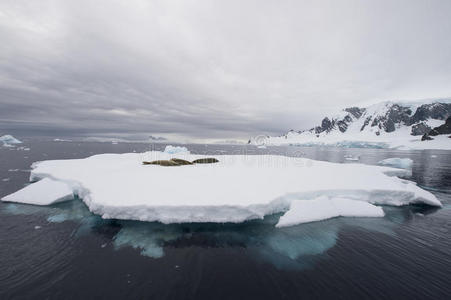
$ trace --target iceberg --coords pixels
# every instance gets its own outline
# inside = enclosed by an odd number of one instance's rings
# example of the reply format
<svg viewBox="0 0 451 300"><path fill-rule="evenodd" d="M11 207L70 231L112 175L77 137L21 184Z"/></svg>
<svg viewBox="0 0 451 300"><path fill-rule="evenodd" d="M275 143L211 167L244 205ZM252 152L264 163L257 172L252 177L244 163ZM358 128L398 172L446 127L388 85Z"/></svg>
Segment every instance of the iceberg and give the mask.
<svg viewBox="0 0 451 300"><path fill-rule="evenodd" d="M370 205L363 206L362 202L373 204L398 206L418 203L441 207L441 202L431 193L418 187L416 183L393 176L404 174L405 170L381 166L374 166L359 164L341 164L312 160L304 158L273 155L212 155L220 162L212 164L198 164L177 166L143 165L142 161L163 160L181 158L192 161L203 156L184 153L172 154L156 151L142 153L110 154L95 155L84 159L52 160L33 163L30 180L41 180L1 200L7 201L46 205L59 201L74 194L84 201L90 211L106 219L128 219L142 221L158 221L165 224L174 223L196 222L237 223L253 219L262 219L264 216L288 211L298 205L296 201L301 199L310 200L323 196L348 199L345 204L367 211ZM337 210L347 216L350 210ZM342 200L332 200L332 203L344 204ZM33 198L29 197L32 189ZM316 213L310 210L305 213Z"/></svg>
<svg viewBox="0 0 451 300"><path fill-rule="evenodd" d="M387 158L389 159L385 159L378 162L379 165L388 166L396 168L411 170L413 165L413 160L409 158Z"/></svg>
<svg viewBox="0 0 451 300"><path fill-rule="evenodd" d="M48 205L59 202L72 199L74 198L73 192L71 187L63 182L55 180L49 178L45 178L35 183L31 184L20 190L1 199L4 201L15 202L37 205Z"/></svg>
<svg viewBox="0 0 451 300"><path fill-rule="evenodd" d="M337 197L332 197L322 196L311 200L295 200L291 202L290 209L280 218L276 227L284 227L297 225L303 223L318 221L336 217L383 217L384 213L382 208L366 202Z"/></svg>
<svg viewBox="0 0 451 300"><path fill-rule="evenodd" d="M4 136L0 136L0 142L2 142L4 147L5 145L6 147L11 146L14 144L18 144L22 143L22 142L11 135L2 135Z"/></svg>
<svg viewBox="0 0 451 300"><path fill-rule="evenodd" d="M164 152L170 154L184 153L188 154L190 153L186 147L178 146L167 145L165 148Z"/></svg>

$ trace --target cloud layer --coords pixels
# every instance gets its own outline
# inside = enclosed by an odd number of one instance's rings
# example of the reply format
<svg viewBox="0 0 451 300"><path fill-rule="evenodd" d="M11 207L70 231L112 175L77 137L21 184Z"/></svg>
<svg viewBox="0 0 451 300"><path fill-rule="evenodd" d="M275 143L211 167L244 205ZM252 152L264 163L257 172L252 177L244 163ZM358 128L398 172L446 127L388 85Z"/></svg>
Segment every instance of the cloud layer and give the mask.
<svg viewBox="0 0 451 300"><path fill-rule="evenodd" d="M173 1L87 1L43 0L39 1L3 0L0 7L0 128L25 132L61 135L130 135L181 136L194 139L213 138L244 138L257 133L278 134L290 129L310 128L323 114L363 101L376 100L444 97L451 96L451 1L446 1Z"/></svg>

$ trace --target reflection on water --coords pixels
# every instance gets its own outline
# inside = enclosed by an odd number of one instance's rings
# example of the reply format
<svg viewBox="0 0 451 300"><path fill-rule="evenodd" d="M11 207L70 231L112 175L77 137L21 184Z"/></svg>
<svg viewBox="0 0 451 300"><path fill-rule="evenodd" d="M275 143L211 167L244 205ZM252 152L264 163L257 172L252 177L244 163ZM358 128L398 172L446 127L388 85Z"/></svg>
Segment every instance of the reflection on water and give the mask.
<svg viewBox="0 0 451 300"><path fill-rule="evenodd" d="M432 213L438 209L424 206L383 207L386 214L385 218L338 218L283 228L275 228L281 214L267 216L261 220L254 220L236 224L231 223L225 224L208 223L174 224L167 225L156 222L149 222L114 220L105 220L98 216L91 213L80 199L77 199L48 207L44 207L16 204L6 204L2 208L6 213L13 214L34 215L39 214L45 216L48 222L55 223L74 221L79 224L74 236L82 236L104 226L117 226L117 232L112 239L114 249L119 250L125 247L131 247L140 251L141 255L157 259L164 256L166 247L180 248L194 246L215 248L220 247L240 247L252 250L257 254L254 258L264 260L279 268L290 269L301 269L313 266L315 261L322 258L326 258L326 252L336 244L341 229L354 226L368 230L389 235L394 235L394 227L415 217L419 217Z"/></svg>

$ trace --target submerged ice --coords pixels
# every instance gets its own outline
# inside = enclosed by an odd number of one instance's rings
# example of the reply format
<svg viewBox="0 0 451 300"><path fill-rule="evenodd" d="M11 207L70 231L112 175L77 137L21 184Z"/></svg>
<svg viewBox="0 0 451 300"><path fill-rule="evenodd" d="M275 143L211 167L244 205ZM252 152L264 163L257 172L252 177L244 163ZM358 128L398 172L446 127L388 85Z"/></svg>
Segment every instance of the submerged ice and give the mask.
<svg viewBox="0 0 451 300"><path fill-rule="evenodd" d="M413 160L409 158L388 158L378 162L379 165L388 166L396 168L405 169L412 169L413 164Z"/></svg>
<svg viewBox="0 0 451 300"><path fill-rule="evenodd" d="M392 176L404 174L405 170L358 164L338 164L307 159L272 155L223 155L213 156L220 161L214 164L200 164L170 167L155 165L143 165L141 161L162 160L180 158L192 161L203 157L185 152L174 154L155 151L144 153L104 154L81 159L43 161L32 165L31 180L42 180L2 199L7 201L46 205L71 198L76 195L86 203L90 211L107 219L126 219L167 223L201 222L236 223L254 219L261 219L266 215L283 212L288 212L281 218L279 226L319 220L336 216L381 216L382 209L373 205L406 205L412 203L422 203L434 206L442 206L434 195L418 187L415 183ZM328 201L317 200L321 196L327 197ZM293 215L301 220L293 221ZM318 213L318 209L322 209L325 213Z"/></svg>

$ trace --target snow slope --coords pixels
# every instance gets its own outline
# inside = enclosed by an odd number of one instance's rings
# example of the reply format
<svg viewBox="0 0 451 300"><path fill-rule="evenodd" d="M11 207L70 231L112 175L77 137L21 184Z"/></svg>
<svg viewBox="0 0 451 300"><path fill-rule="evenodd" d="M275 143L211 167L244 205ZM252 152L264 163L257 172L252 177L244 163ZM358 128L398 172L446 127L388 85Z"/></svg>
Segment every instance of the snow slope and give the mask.
<svg viewBox="0 0 451 300"><path fill-rule="evenodd" d="M174 154L153 151L145 153L109 154L96 155L84 159L54 160L35 163L32 167L31 180L49 178L70 185L72 192L82 198L92 212L106 218L129 219L145 221L159 221L163 223L202 222L240 222L251 219L262 218L266 215L289 210L292 201L313 199L322 196L336 197L382 205L406 205L412 203L422 203L435 206L442 206L434 195L418 187L415 183L392 176L405 174L405 170L357 164L339 164L300 158L270 155L224 155L214 156L220 162L212 164L200 164L170 167L155 165L142 165L142 161L165 159L176 157L189 160L201 158L202 156L184 153ZM26 200L8 196L3 201L27 202ZM54 187L48 185L48 193ZM60 197L55 197L54 201L59 201ZM44 188L42 193L47 193Z"/></svg>

